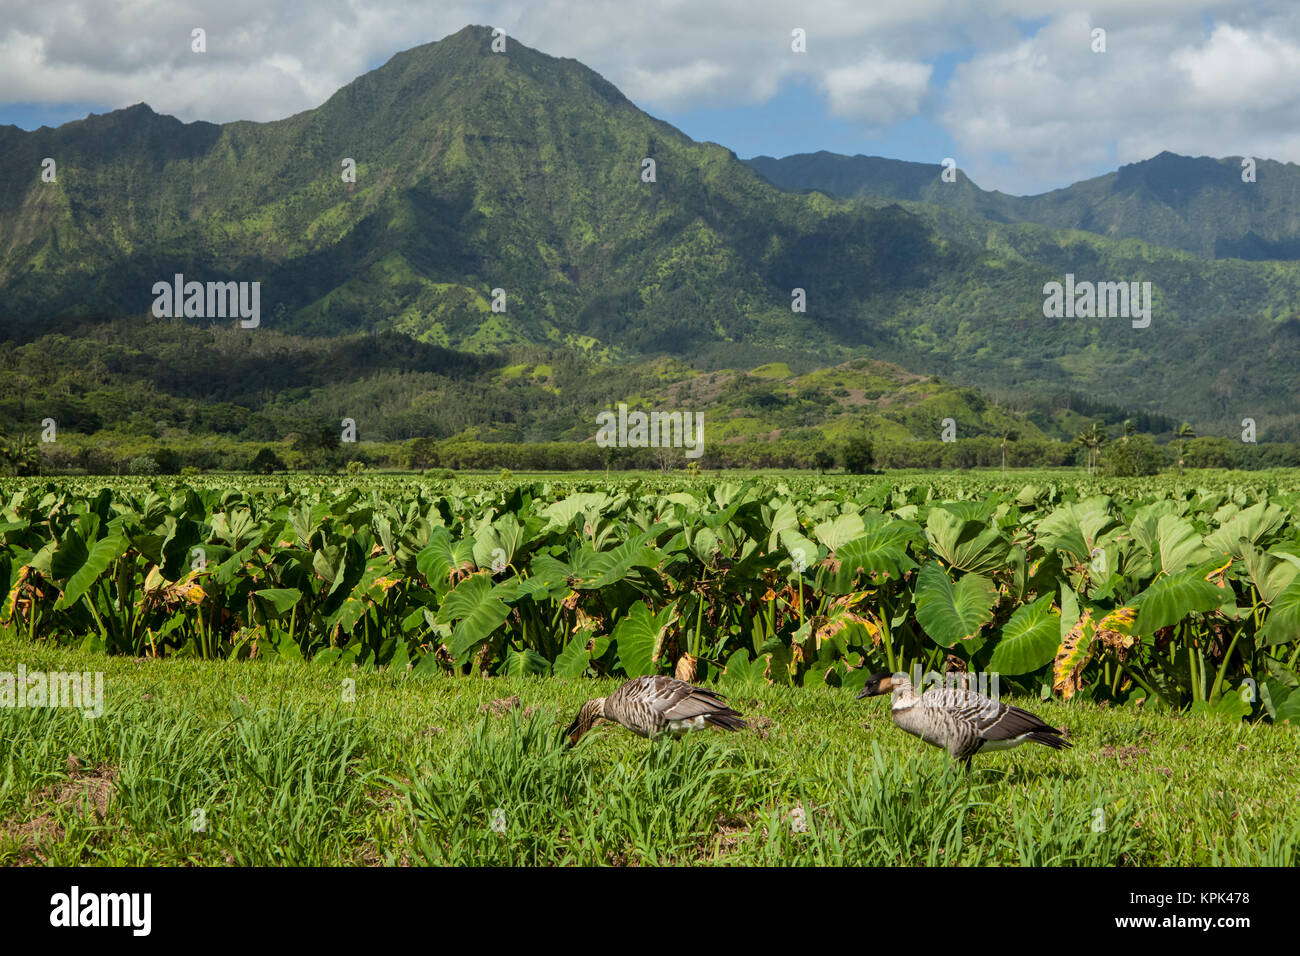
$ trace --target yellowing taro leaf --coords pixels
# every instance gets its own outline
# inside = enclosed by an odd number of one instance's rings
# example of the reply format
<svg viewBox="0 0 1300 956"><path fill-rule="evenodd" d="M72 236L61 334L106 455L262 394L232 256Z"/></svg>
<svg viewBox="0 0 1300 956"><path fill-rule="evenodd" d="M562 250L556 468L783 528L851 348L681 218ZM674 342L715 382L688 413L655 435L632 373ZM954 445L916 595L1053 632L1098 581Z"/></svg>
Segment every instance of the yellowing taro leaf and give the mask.
<svg viewBox="0 0 1300 956"><path fill-rule="evenodd" d="M820 626L814 628L814 646L819 650L823 642L832 639L852 623L861 624L868 635L876 645L880 643L882 631L881 626L868 609L859 613L853 606L865 600L868 596L860 592L835 599L831 605L830 615Z"/></svg>
<svg viewBox="0 0 1300 956"><path fill-rule="evenodd" d="M1063 699L1069 700L1082 686L1082 673L1091 656L1092 644L1095 628L1090 609L1085 608L1074 626L1063 638L1054 660L1053 670L1055 691L1061 693Z"/></svg>
<svg viewBox="0 0 1300 956"><path fill-rule="evenodd" d="M1095 638L1101 640L1106 648L1114 650L1119 660L1124 660L1129 650L1136 643L1136 638L1131 632L1137 617L1137 609L1126 606L1116 609L1109 613L1097 624Z"/></svg>

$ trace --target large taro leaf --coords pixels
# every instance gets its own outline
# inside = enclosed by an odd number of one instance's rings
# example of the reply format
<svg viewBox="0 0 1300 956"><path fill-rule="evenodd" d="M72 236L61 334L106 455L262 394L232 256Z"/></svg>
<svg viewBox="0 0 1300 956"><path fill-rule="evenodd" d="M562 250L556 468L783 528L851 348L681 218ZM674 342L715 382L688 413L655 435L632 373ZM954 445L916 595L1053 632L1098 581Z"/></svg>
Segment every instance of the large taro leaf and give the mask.
<svg viewBox="0 0 1300 956"><path fill-rule="evenodd" d="M960 570L976 572L987 572L1004 566L1010 546L997 529L978 519L968 519L951 511L945 506L939 506L931 509L926 521L926 531L931 547L950 567Z"/></svg>
<svg viewBox="0 0 1300 956"><path fill-rule="evenodd" d="M712 497L719 508L724 509L734 504L738 505L752 498L751 491L756 483L753 479L749 479L739 485L733 482L726 482L712 486Z"/></svg>
<svg viewBox="0 0 1300 956"><path fill-rule="evenodd" d="M393 531L391 522L388 517L382 514L375 514L372 519L372 527L385 553L391 556L396 556L398 549L398 539Z"/></svg>
<svg viewBox="0 0 1300 956"><path fill-rule="evenodd" d="M568 590L567 580L573 572L568 565L549 555L537 554L528 564L528 577L514 580L521 595L525 595L538 602L549 599L561 599Z"/></svg>
<svg viewBox="0 0 1300 956"><path fill-rule="evenodd" d="M88 547L78 533L69 528L51 557L51 570L54 577L65 581L62 595L55 605L56 611L68 607L75 603L108 568L115 560L125 554L128 544L117 528L112 528L107 536L96 541Z"/></svg>
<svg viewBox="0 0 1300 956"><path fill-rule="evenodd" d="M63 533L61 539L51 543L48 569L48 573L57 580L65 580L84 565L89 555L89 550L85 540L79 532L72 528L67 528Z"/></svg>
<svg viewBox="0 0 1300 956"><path fill-rule="evenodd" d="M1300 567L1269 551L1258 550L1246 544L1242 549L1241 556L1248 576L1264 603L1272 605L1278 597L1296 578L1300 571Z"/></svg>
<svg viewBox="0 0 1300 956"><path fill-rule="evenodd" d="M599 590L620 582L635 568L649 568L657 566L663 560L664 554L647 543L657 537L663 526L659 525L606 551L591 555L585 567L584 579L576 586L584 590Z"/></svg>
<svg viewBox="0 0 1300 956"><path fill-rule="evenodd" d="M474 562L479 569L498 571L511 564L526 540L525 531L512 513L506 513L490 524L485 524L475 533L472 546Z"/></svg>
<svg viewBox="0 0 1300 956"><path fill-rule="evenodd" d="M1220 554L1243 557L1243 538L1247 547L1256 545L1263 540L1272 537L1286 522L1289 512L1275 504L1261 501L1256 504L1236 513L1217 529L1205 537L1206 544Z"/></svg>
<svg viewBox="0 0 1300 956"><path fill-rule="evenodd" d="M718 534L708 527L701 527L688 534L690 550L701 563L707 567L713 565L716 555L723 550Z"/></svg>
<svg viewBox="0 0 1300 956"><path fill-rule="evenodd" d="M854 582L860 571L883 573L897 579L904 571L917 567L906 552L907 543L920 529L912 522L892 521L871 527L863 535L843 544L834 554L840 566L827 586L828 591L839 594L850 593L854 588Z"/></svg>
<svg viewBox="0 0 1300 956"><path fill-rule="evenodd" d="M213 515L211 522L213 534L220 540L237 550L250 541L259 531L258 523L245 508L231 512L220 512Z"/></svg>
<svg viewBox="0 0 1300 956"><path fill-rule="evenodd" d="M337 626L344 633L349 633L369 608L368 602L382 603L388 589L396 585L396 579L384 577L391 569L389 558L381 555L363 561L363 552L349 540L348 544L349 554L356 556L352 559L360 564L360 575L349 569L345 569L343 578L336 580L320 610L326 625L331 630Z"/></svg>
<svg viewBox="0 0 1300 956"><path fill-rule="evenodd" d="M1258 636L1268 645L1287 643L1296 640L1300 635L1300 579L1292 580L1286 588L1279 593L1271 604L1264 624Z"/></svg>
<svg viewBox="0 0 1300 956"><path fill-rule="evenodd" d="M581 629L570 637L564 648L556 658L552 667L553 676L564 678L577 678L583 676L587 669L591 656L587 649L587 643L591 632Z"/></svg>
<svg viewBox="0 0 1300 956"><path fill-rule="evenodd" d="M553 503L539 513L548 519L548 523L543 530L547 532L566 529L577 517L586 514L598 514L614 501L609 495L602 493L584 493L573 494Z"/></svg>
<svg viewBox="0 0 1300 956"><path fill-rule="evenodd" d="M824 618L807 619L794 636L796 642L807 646L810 635L815 649L820 654L824 645L829 645L837 655L846 654L851 643L863 646L880 644L883 631L879 617L866 606L870 596L869 592L861 592L834 599L827 610ZM783 647L783 642L776 638L776 643Z"/></svg>
<svg viewBox="0 0 1300 956"><path fill-rule="evenodd" d="M1283 724L1300 725L1300 691L1294 691L1276 706L1273 715L1276 723Z"/></svg>
<svg viewBox="0 0 1300 956"><path fill-rule="evenodd" d="M1003 627L988 666L991 671L1014 676L1033 672L1045 666L1054 659L1059 645L1061 616L1053 602L1053 595L1047 594L1032 604L1019 607Z"/></svg>
<svg viewBox="0 0 1300 956"><path fill-rule="evenodd" d="M328 584L332 585L343 571L344 553L344 547L337 544L323 546L312 554L312 563L315 573Z"/></svg>
<svg viewBox="0 0 1300 956"><path fill-rule="evenodd" d="M1154 557L1158 554L1157 528L1160 520L1165 516L1178 514L1178 506L1171 500L1163 499L1137 508L1129 524L1129 533L1148 554Z"/></svg>
<svg viewBox="0 0 1300 956"><path fill-rule="evenodd" d="M977 573L968 573L955 583L937 562L931 562L922 566L917 578L915 593L916 617L929 636L942 647L952 647L960 642L966 641L972 652L982 644L982 640L976 640L982 627L992 619L992 610L997 597L997 590L989 579Z"/></svg>
<svg viewBox="0 0 1300 956"><path fill-rule="evenodd" d="M505 653L502 665L498 672L511 676L545 676L551 673L551 664L545 657L530 648L520 649L510 648Z"/></svg>
<svg viewBox="0 0 1300 956"><path fill-rule="evenodd" d="M617 651L619 665L629 678L658 672L657 660L667 630L676 616L676 603L669 604L657 614L653 614L645 604L637 600L631 607L628 614L616 624L613 633Z"/></svg>
<svg viewBox="0 0 1300 956"><path fill-rule="evenodd" d="M1170 575L1201 564L1212 557L1211 551L1205 547L1202 537L1189 520L1180 516L1167 515L1159 519L1156 537L1161 570Z"/></svg>
<svg viewBox="0 0 1300 956"><path fill-rule="evenodd" d="M1118 522L1109 512L1111 500L1108 496L1093 496L1082 501L1074 502L1058 508L1040 522L1036 530L1037 543L1047 551L1062 550L1073 556L1076 563L1088 561L1101 536Z"/></svg>
<svg viewBox="0 0 1300 956"><path fill-rule="evenodd" d="M473 569L473 545L469 539L452 540L451 535L445 527L437 526L432 529L427 545L416 555L416 567L440 599L451 587L452 574Z"/></svg>
<svg viewBox="0 0 1300 956"><path fill-rule="evenodd" d="M836 551L843 545L862 534L865 529L862 517L855 513L837 515L834 519L818 524L814 529L813 536L830 550Z"/></svg>
<svg viewBox="0 0 1300 956"><path fill-rule="evenodd" d="M1215 586L1205 579L1205 571L1201 568L1192 568L1170 575L1162 575L1130 603L1138 609L1135 632L1147 637L1161 628L1178 623L1191 613L1208 611L1220 606L1231 593Z"/></svg>
<svg viewBox="0 0 1300 956"><path fill-rule="evenodd" d="M290 510L288 518L300 545L304 547L310 547L313 534L319 528L320 520L330 513L329 502L325 501L312 506L303 502L297 510Z"/></svg>
<svg viewBox="0 0 1300 956"><path fill-rule="evenodd" d="M361 581L367 570L366 554L357 538L347 538L343 545L336 548L332 546L324 551L317 552L313 559L322 558L327 554L337 561L332 570L332 577L321 576L331 583L325 598L318 609L331 625L337 621L330 620L352 597L353 591ZM350 624L345 624L344 631L350 629Z"/></svg>
<svg viewBox="0 0 1300 956"><path fill-rule="evenodd" d="M982 499L963 499L961 500L945 501L937 505L964 521L976 521L982 523L987 523L993 513L995 506L994 502Z"/></svg>
<svg viewBox="0 0 1300 956"><path fill-rule="evenodd" d="M777 506L772 515L768 527L767 552L774 552L784 539L786 534L794 533L802 537L802 532L795 507L792 501L786 500Z"/></svg>
<svg viewBox="0 0 1300 956"><path fill-rule="evenodd" d="M252 591L251 593L258 598L263 609L269 618L279 618L289 613L302 598L302 593L296 589L273 588Z"/></svg>
<svg viewBox="0 0 1300 956"><path fill-rule="evenodd" d="M489 639L493 632L508 618L511 608L500 599L501 592L494 587L489 574L478 572L469 576L448 593L435 619L437 624L455 624L451 640L451 655L457 664L463 664L474 650Z"/></svg>
<svg viewBox="0 0 1300 956"><path fill-rule="evenodd" d="M802 535L795 529L785 529L780 532L780 544L789 556L791 570L795 573L800 573L811 568L819 562L822 556L822 552L818 545Z"/></svg>

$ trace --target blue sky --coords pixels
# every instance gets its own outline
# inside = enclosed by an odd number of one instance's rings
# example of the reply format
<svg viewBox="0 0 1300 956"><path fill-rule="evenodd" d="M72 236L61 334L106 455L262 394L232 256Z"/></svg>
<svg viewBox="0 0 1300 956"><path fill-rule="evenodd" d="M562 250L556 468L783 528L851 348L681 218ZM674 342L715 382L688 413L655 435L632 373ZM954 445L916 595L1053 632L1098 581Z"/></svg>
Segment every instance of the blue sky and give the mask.
<svg viewBox="0 0 1300 956"><path fill-rule="evenodd" d="M1067 0L873 0L808 0L796 4L767 0L642 0L633 7L617 0L550 0L427 4L416 0L321 0L311 5L269 0L138 0L131 6L90 0L0 1L0 122L31 130L142 102L185 121L271 120L314 107L344 84L404 49L448 35L469 23L499 25L511 39L556 56L574 57L599 72L642 108L696 138L720 143L743 157L829 150L935 163L950 155L977 184L1017 194L1046 191L1170 150L1191 155L1244 155L1300 162L1300 4L1277 0L1093 0L1085 11ZM208 48L200 57L189 46L195 24L207 30ZM791 50L791 26L806 31L806 51ZM1106 50L1092 49L1098 28L1106 30Z"/></svg>

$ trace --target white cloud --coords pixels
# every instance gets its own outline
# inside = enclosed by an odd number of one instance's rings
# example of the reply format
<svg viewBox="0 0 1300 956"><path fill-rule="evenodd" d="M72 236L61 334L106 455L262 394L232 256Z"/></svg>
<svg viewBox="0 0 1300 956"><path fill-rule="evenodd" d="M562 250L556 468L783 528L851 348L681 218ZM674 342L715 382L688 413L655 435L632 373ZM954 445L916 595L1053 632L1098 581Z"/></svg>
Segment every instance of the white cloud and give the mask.
<svg viewBox="0 0 1300 956"><path fill-rule="evenodd" d="M1239 29L1225 23L1218 23L1208 41L1199 46L1190 45L1174 52L1170 58L1171 64L1181 70L1201 105L1241 109L1269 109L1294 103L1300 87L1300 46L1295 41L1276 36L1270 32Z"/></svg>
<svg viewBox="0 0 1300 956"><path fill-rule="evenodd" d="M1295 161L1300 114L1300 51L1293 39L1300 24L1289 12L1232 25L1217 20L1209 30L1198 15L1180 18L1109 18L1069 12L1047 22L1028 39L977 54L957 67L943 95L946 105L939 117L959 145L959 165L982 186L1022 194L1057 187L1095 173L1098 167L1138 161L1166 149L1192 155L1259 155ZM1089 46L1093 26L1107 27L1107 51L1095 54Z"/></svg>
<svg viewBox="0 0 1300 956"><path fill-rule="evenodd" d="M931 65L916 61L893 60L876 55L849 66L833 69L826 74L822 82L831 112L835 115L859 121L874 127L886 126L916 114L926 90L933 69Z"/></svg>
<svg viewBox="0 0 1300 956"><path fill-rule="evenodd" d="M553 0L429 3L423 0L133 0L0 0L0 98L9 103L101 103L114 108L142 101L184 120L275 119L317 106L335 90L400 51L447 35L471 23L502 26L514 40L556 56L573 57L597 70L651 114L761 104L794 81L822 94L829 114L871 137L915 116L927 119L954 138L958 163L982 185L1019 193L1042 190L1166 149L1197 154L1241 154L1300 161L1300 6L1283 0L1090 0L1084 14L1076 0L805 0ZM190 30L197 25L207 30L208 54L190 52ZM1095 55L1089 48L1093 25L1107 29L1108 51ZM792 52L789 37L795 26L807 31L807 53ZM775 115L774 124L808 120Z"/></svg>

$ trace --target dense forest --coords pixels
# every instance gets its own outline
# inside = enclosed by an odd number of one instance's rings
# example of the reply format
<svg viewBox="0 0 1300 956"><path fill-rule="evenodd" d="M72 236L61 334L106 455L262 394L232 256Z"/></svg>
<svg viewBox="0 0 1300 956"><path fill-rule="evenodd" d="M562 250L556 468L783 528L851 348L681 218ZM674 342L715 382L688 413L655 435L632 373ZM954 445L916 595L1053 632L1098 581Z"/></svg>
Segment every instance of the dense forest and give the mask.
<svg viewBox="0 0 1300 956"><path fill-rule="evenodd" d="M491 54L488 30L474 27L400 54L341 89L320 107L274 123L185 124L140 105L49 129L0 128L0 426L11 444L36 443L46 468L120 471L130 466L243 468L254 450L352 428L377 462L401 464L396 448L413 440L543 448L591 443L596 414L617 404L704 413L716 461L811 462L855 437L873 440L882 468L919 457L949 467L988 462L973 440L995 441L998 455L1045 464L1076 459L1084 429L1129 426L1165 447L1180 427L1233 442L1251 418L1262 443L1298 441L1300 262L1214 258L1114 233L1074 231L1068 218L997 222L983 205L936 202L919 166L882 194L845 199L779 189L719 145L696 142L640 110L589 68L511 43L508 55ZM1044 285L1077 274L1081 280L1151 283L1151 324L1138 328L1127 318L1044 318ZM252 325L212 316L159 317L155 286L175 278L259 284L260 311ZM1200 185L1185 215L1203 231L1233 164L1158 162ZM1077 194L1121 202L1171 202L1128 166L1112 180L1079 184ZM1268 185L1252 215L1275 220L1277 185ZM44 156L59 159L55 181L33 175ZM1242 466L1277 455L1237 444ZM952 421L956 448L927 452ZM1223 236L1245 235L1241 222L1222 216ZM355 182L338 172L343 159L356 160ZM1183 246L1171 232L1143 237Z"/></svg>

